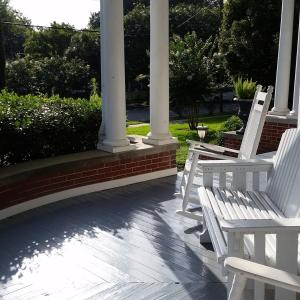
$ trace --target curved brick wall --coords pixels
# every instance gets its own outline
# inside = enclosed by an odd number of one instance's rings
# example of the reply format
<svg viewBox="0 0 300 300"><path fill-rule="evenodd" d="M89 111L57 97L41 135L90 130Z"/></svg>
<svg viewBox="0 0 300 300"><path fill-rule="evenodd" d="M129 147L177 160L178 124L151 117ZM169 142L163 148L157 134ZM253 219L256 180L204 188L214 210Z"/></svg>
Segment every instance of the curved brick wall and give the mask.
<svg viewBox="0 0 300 300"><path fill-rule="evenodd" d="M269 152L277 150L280 142L281 137L285 130L297 127L296 120L288 119L289 120L273 117L268 117L268 118L264 126L263 131L258 149L258 154ZM238 150L240 147L242 139L242 136L234 134L235 133L225 133L223 139L224 137L224 147Z"/></svg>
<svg viewBox="0 0 300 300"><path fill-rule="evenodd" d="M130 152L115 154L108 153L100 151L94 151L82 153L26 163L6 168L0 170L0 209L2 209L50 194L87 185L115 180L128 177L169 169L176 168L176 154L177 144L162 146L137 145L138 149Z"/></svg>

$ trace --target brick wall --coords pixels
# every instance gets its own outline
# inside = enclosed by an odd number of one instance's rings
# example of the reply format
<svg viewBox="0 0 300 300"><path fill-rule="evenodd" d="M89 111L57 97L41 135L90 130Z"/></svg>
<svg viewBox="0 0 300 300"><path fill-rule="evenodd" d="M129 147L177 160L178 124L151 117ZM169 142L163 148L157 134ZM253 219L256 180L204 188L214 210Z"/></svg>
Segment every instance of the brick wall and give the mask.
<svg viewBox="0 0 300 300"><path fill-rule="evenodd" d="M290 119L288 123L283 123L283 121L278 122L274 121L268 121L265 123L262 135L258 149L258 154L263 153L274 151L278 148L281 137L285 130L296 127L296 123ZM224 134L224 147L239 150L242 140L242 136L229 134Z"/></svg>
<svg viewBox="0 0 300 300"><path fill-rule="evenodd" d="M141 151L134 155L133 151L128 155L118 155L112 160L105 162L101 162L101 159L89 160L89 163L72 163L68 163L68 167L63 166L50 171L46 168L37 172L29 172L29 175L19 175L16 179L6 180L6 183L0 183L0 209L2 209L36 198L58 192L82 186L114 180L153 172L172 168L176 168L176 147L171 150L158 150L157 153L141 153Z"/></svg>
<svg viewBox="0 0 300 300"><path fill-rule="evenodd" d="M259 146L258 151L258 153L263 153L277 150L278 147L280 142L281 137L285 130L292 128L294 128L297 126L294 124L274 123L266 123L264 127L263 132Z"/></svg>
<svg viewBox="0 0 300 300"><path fill-rule="evenodd" d="M225 135L223 141L224 147L232 149L239 150L240 148L241 143L241 139L231 136L229 136Z"/></svg>

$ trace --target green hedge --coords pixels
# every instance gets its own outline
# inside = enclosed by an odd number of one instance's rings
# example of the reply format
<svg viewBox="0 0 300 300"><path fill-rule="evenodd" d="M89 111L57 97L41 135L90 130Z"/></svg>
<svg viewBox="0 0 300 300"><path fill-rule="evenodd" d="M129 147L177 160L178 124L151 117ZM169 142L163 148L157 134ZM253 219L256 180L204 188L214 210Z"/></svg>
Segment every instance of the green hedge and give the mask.
<svg viewBox="0 0 300 300"><path fill-rule="evenodd" d="M41 96L35 96L31 95L21 96L3 90L0 94L0 165L5 166L23 161L36 159L77 152L94 149L97 142L98 130L101 123L101 102L97 97L90 100L81 99L61 98L55 96L48 98Z"/></svg>
<svg viewBox="0 0 300 300"><path fill-rule="evenodd" d="M217 134L217 144L222 145L223 143L223 135L222 137L223 132L234 131L238 130L239 129L243 126L243 124L239 117L235 115L233 115L226 121L225 121Z"/></svg>

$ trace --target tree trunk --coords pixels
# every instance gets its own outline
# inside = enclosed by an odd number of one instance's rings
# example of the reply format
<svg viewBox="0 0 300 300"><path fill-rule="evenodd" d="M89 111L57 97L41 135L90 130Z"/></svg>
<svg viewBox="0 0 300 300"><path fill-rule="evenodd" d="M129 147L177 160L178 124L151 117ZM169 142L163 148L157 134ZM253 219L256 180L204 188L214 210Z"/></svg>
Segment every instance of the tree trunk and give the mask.
<svg viewBox="0 0 300 300"><path fill-rule="evenodd" d="M220 111L220 113L223 113L223 93L224 92L220 91L219 96Z"/></svg>

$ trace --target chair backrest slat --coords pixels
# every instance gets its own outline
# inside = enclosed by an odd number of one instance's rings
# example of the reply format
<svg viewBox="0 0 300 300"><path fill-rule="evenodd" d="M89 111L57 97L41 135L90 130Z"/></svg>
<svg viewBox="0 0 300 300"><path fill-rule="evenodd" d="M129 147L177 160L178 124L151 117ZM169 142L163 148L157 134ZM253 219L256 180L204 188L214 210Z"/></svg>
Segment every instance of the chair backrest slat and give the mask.
<svg viewBox="0 0 300 300"><path fill-rule="evenodd" d="M300 135L297 129L292 129L286 130L282 137L278 150L274 159L274 169L269 179L266 191L272 200L282 212L285 216L290 218L299 217L300 209Z"/></svg>
<svg viewBox="0 0 300 300"><path fill-rule="evenodd" d="M247 125L243 138L242 143L240 148L239 157L241 159L253 159L256 155L259 143L267 114L271 100L273 91L273 87L271 85L266 92L262 92L262 86L259 85L256 92L254 97L252 106Z"/></svg>

